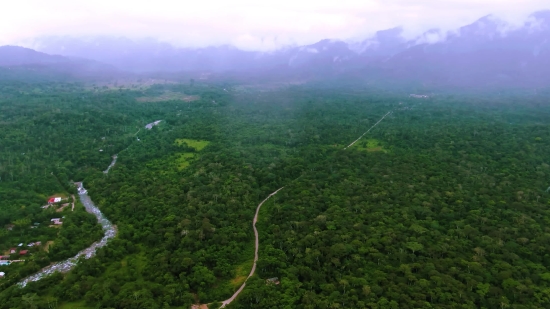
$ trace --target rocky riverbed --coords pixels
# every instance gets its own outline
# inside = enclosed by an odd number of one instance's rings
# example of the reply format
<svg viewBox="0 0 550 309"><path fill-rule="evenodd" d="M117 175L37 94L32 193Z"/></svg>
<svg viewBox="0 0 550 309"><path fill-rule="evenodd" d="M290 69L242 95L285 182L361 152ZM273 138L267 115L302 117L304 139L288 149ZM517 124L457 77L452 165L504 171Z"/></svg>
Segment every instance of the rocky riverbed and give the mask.
<svg viewBox="0 0 550 309"><path fill-rule="evenodd" d="M115 237L117 232L116 228L102 213L93 202L88 195L87 192L82 185L80 185L79 192L80 200L88 212L94 214L97 218L104 231L104 237L99 241L95 242L89 247L81 251L73 257L66 260L54 263L44 268L38 272L22 280L19 285L24 287L27 283L40 280L40 279L56 272L64 273L70 271L76 264L79 258L83 258L88 259L94 256L98 248L104 247L108 242L111 239Z"/></svg>

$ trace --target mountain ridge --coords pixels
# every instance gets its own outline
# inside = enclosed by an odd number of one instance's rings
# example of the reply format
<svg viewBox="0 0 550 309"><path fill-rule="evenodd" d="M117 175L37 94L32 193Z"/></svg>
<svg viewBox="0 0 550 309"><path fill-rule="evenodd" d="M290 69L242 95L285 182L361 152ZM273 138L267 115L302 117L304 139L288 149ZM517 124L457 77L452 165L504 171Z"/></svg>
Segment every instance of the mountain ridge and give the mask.
<svg viewBox="0 0 550 309"><path fill-rule="evenodd" d="M459 85L486 85L490 84L535 85L546 84L542 79L550 76L550 10L536 12L520 27L511 27L494 16L488 15L480 18L472 23L446 33L433 29L412 40L407 40L402 37L403 29L399 27L378 31L373 37L354 43L339 40L325 39L309 45L290 47L268 52L241 50L230 45L212 46L201 48L179 48L167 43L152 39L132 40L126 38L98 37L87 40L64 37L44 38L35 42L44 63L49 64L53 61L60 65L67 59L88 59L109 65L119 70L138 73L149 72L197 72L275 74L282 76L298 74L318 78L327 75L357 76L362 74L369 77L418 80L436 84L444 82ZM48 59L44 53L56 55Z"/></svg>

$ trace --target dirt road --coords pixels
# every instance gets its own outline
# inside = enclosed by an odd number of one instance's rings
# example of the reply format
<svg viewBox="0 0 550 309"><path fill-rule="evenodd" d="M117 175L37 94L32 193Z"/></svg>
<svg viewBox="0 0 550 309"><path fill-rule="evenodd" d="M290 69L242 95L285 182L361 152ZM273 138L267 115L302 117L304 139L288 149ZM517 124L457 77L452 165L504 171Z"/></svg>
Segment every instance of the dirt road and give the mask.
<svg viewBox="0 0 550 309"><path fill-rule="evenodd" d="M371 130L377 125L387 116L392 112L390 111L386 114L377 122L370 128L357 139L349 145L343 149L346 149L352 146L358 141Z"/></svg>
<svg viewBox="0 0 550 309"><path fill-rule="evenodd" d="M253 228L255 236L255 253L254 262L250 273L247 278L247 279L251 277L254 273L256 268L256 264L258 259L259 239L259 235L256 226L260 209L263 204L271 197L277 193L285 187L282 187L272 193L257 206L256 212L253 221ZM225 308L225 306L229 304L241 293L244 288L246 284L246 280L237 291L228 299L222 302L221 308Z"/></svg>

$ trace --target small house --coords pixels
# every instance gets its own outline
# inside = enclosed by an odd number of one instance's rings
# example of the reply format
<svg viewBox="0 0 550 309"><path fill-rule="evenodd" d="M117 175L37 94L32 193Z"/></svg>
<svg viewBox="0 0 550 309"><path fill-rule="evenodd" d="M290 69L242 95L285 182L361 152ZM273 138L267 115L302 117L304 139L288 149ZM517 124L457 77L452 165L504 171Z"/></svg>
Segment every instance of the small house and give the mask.
<svg viewBox="0 0 550 309"><path fill-rule="evenodd" d="M18 253L21 255L26 255L28 252L28 250L22 250Z"/></svg>
<svg viewBox="0 0 550 309"><path fill-rule="evenodd" d="M280 283L278 277L272 277L274 278L270 278L266 280L267 285L268 284L272 284L279 285Z"/></svg>
<svg viewBox="0 0 550 309"><path fill-rule="evenodd" d="M61 219L62 218L52 218L51 221L54 225L60 225L62 224Z"/></svg>
<svg viewBox="0 0 550 309"><path fill-rule="evenodd" d="M61 197L53 197L48 200L48 204L51 204L61 202Z"/></svg>
<svg viewBox="0 0 550 309"><path fill-rule="evenodd" d="M17 250L16 248L11 248L9 252L11 253L9 254L14 254L18 251Z"/></svg>
<svg viewBox="0 0 550 309"><path fill-rule="evenodd" d="M35 242L32 242L27 245L28 247L39 246L41 245L41 242L39 241Z"/></svg>
<svg viewBox="0 0 550 309"><path fill-rule="evenodd" d="M23 243L21 243L17 245L19 246L17 247L22 247L23 245Z"/></svg>
<svg viewBox="0 0 550 309"><path fill-rule="evenodd" d="M8 224L7 226L6 224L6 229L9 231L14 230L12 229L16 226L13 224Z"/></svg>
<svg viewBox="0 0 550 309"><path fill-rule="evenodd" d="M5 276L5 272L0 272L0 278L6 277Z"/></svg>
<svg viewBox="0 0 550 309"><path fill-rule="evenodd" d="M0 266L6 266L10 265L10 261L8 260L1 260L0 262Z"/></svg>

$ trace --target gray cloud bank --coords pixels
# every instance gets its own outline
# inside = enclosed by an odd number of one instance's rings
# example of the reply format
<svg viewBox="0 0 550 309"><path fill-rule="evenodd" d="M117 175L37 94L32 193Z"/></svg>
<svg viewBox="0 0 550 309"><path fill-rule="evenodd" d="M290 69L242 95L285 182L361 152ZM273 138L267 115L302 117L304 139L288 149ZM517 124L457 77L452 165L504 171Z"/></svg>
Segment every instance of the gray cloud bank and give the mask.
<svg viewBox="0 0 550 309"><path fill-rule="evenodd" d="M13 44L33 47L34 38L49 36L93 37L98 36L123 36L136 39L150 37L182 47L199 47L228 44L246 50L273 50L286 46L306 45L327 38L351 41L359 41L373 36L376 31L400 26L403 30L402 35L407 39L420 37L421 42L431 42L444 39L448 32L472 22L485 15L492 14L500 19L503 33L526 22L532 12L550 8L548 0L351 0L329 1L324 0L310 1L283 0L275 1L253 1L245 0L223 1L208 0L198 1L107 1L29 0L4 4L0 21L0 45ZM429 29L440 29L425 34Z"/></svg>

